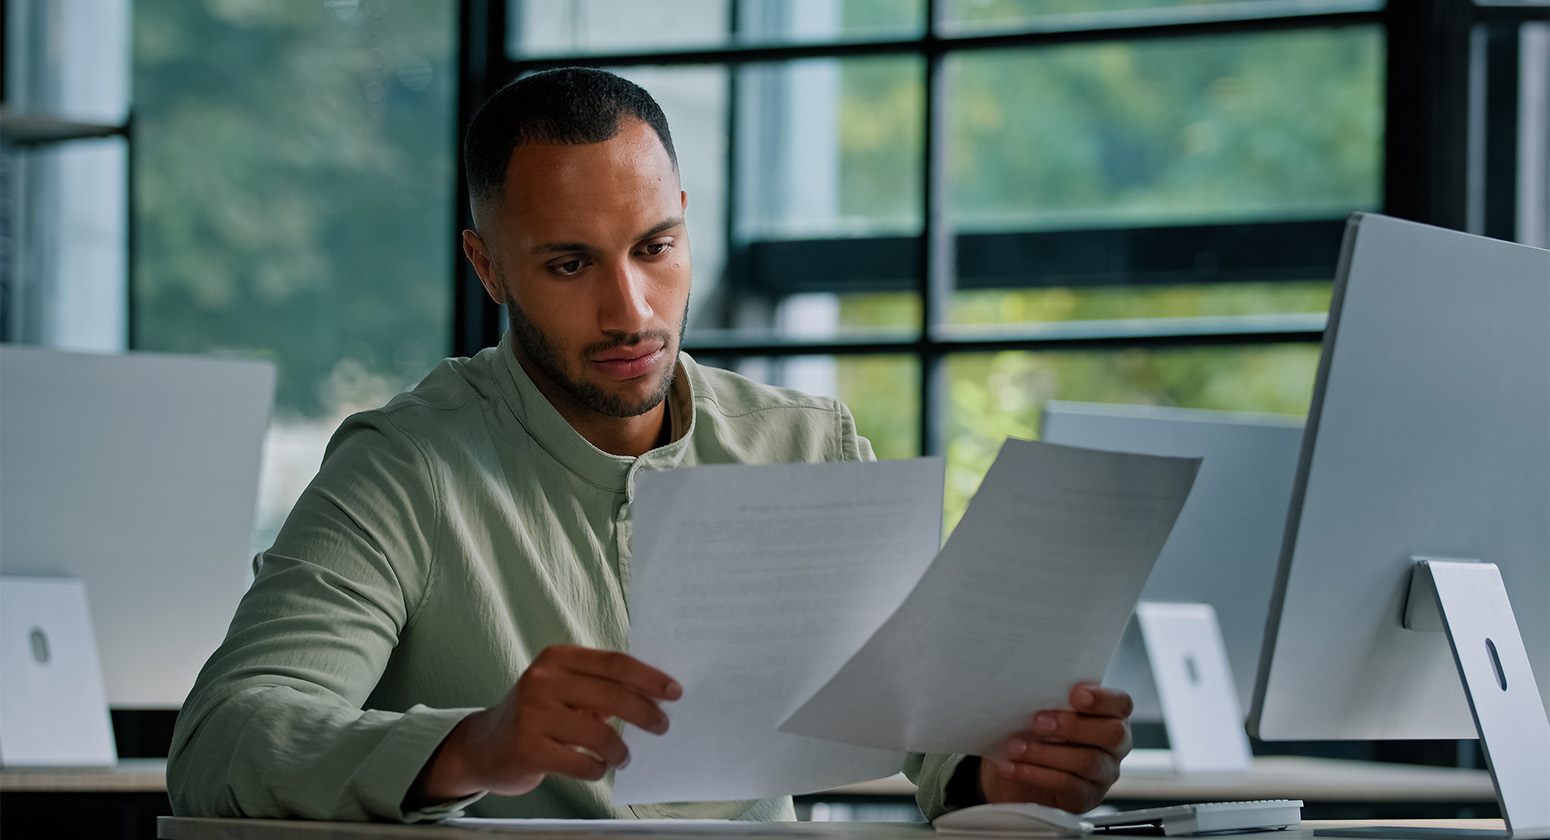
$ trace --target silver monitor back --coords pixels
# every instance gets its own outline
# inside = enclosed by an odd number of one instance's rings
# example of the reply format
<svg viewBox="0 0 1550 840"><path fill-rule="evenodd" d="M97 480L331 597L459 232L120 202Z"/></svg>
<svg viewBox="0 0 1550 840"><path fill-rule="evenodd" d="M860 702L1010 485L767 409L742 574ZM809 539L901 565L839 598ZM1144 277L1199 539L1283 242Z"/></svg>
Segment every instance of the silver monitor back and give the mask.
<svg viewBox="0 0 1550 840"><path fill-rule="evenodd" d="M1550 252L1370 214L1354 214L1348 225L1289 515L1249 724L1251 733L1265 739L1469 739L1477 736L1444 633L1407 630L1401 624L1415 556L1476 559L1498 565L1545 705L1550 708L1550 346Z"/></svg>
<svg viewBox="0 0 1550 840"><path fill-rule="evenodd" d="M1040 437L1045 441L1092 448L1162 455L1203 458L1193 489L1147 581L1141 601L1209 603L1217 613L1241 708L1247 708L1251 698L1265 623L1302 436L1301 419L1283 416L1145 406L1113 405L1051 401L1045 405ZM1133 618L1105 674L1104 683L1130 693L1136 704L1136 720L1160 721L1162 712L1142 637Z"/></svg>
<svg viewBox="0 0 1550 840"><path fill-rule="evenodd" d="M153 354L101 355L66 353L31 347L0 345L0 569L7 575L57 575L78 577L85 582L103 667L108 703L117 708L179 708L203 662L220 642L250 578L250 542L255 517L261 452L273 400L275 371L269 363Z"/></svg>

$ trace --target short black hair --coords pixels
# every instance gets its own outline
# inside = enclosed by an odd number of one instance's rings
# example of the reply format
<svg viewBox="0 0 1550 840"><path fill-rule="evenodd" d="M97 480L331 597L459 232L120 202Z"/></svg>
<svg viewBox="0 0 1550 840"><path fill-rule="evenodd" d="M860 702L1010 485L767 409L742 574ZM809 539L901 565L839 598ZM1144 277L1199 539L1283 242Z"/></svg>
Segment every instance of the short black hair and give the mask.
<svg viewBox="0 0 1550 840"><path fill-rule="evenodd" d="M666 117L655 100L640 86L609 72L590 68L570 67L544 71L515 80L494 94L481 108L469 124L464 147L465 169L471 203L476 207L501 194L512 152L521 144L533 142L581 145L604 142L618 135L624 117L635 117L654 129L677 172L678 164Z"/></svg>

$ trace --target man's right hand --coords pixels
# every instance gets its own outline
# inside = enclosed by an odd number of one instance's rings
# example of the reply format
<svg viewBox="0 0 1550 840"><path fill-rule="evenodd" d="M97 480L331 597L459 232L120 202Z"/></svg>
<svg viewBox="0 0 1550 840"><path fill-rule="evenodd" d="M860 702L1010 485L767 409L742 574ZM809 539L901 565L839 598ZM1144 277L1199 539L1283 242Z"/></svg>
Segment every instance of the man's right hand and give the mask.
<svg viewBox="0 0 1550 840"><path fill-rule="evenodd" d="M610 722L616 718L658 735L667 732L669 720L658 704L681 698L682 687L665 674L625 654L561 644L543 649L500 704L465 717L449 734L421 772L405 801L406 811L483 792L517 795L531 791L551 772L588 780L601 779L609 767L620 767L628 762L628 749Z"/></svg>

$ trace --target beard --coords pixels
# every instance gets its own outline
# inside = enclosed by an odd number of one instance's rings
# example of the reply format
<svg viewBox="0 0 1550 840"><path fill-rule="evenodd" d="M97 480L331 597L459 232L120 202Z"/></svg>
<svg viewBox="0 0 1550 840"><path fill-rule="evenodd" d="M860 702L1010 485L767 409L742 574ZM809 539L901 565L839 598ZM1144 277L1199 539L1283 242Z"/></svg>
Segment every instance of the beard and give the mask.
<svg viewBox="0 0 1550 840"><path fill-rule="evenodd" d="M661 340L664 346L673 348L673 357L666 371L645 396L637 400L629 400L606 391L598 385L578 380L567 371L561 348L535 323L531 321L508 293L506 304L514 340L530 362L539 368L552 383L582 407L607 417L622 418L639 416L652 410L664 401L673 384L689 311L687 300L676 337L666 330L648 331L584 346L579 354L582 359L612 348L632 345L648 339Z"/></svg>

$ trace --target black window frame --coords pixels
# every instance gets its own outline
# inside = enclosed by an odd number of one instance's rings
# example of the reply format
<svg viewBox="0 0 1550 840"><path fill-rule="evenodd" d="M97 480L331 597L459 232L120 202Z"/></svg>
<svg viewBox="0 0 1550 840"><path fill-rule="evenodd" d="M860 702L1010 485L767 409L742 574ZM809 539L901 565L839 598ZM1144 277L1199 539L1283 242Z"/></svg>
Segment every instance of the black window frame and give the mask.
<svg viewBox="0 0 1550 840"><path fill-rule="evenodd" d="M1489 6L1465 0L1390 0L1383 8L1317 12L1197 7L1171 21L1156 15L1146 24L956 36L939 34L942 0L925 0L925 31L917 38L686 49L660 52L586 53L511 59L507 54L507 0L461 0L459 112L459 172L463 129L485 99L503 84L526 72L562 66L622 67L767 64L819 58L912 55L924 58L923 231L914 236L739 243L728 235L728 294L917 290L922 319L914 333L812 341L743 334L690 335L685 350L720 359L889 354L919 360L919 455L944 452L944 361L954 354L1016 350L1051 351L1321 343L1325 316L1292 315L1148 320L1143 322L1079 322L972 331L947 328L943 314L954 288L979 288L1263 282L1333 276L1345 219L1013 233L953 235L944 210L945 56L985 50L1376 25L1383 33L1385 62L1381 213L1460 230L1469 229L1469 194L1471 38L1477 36L1488 72L1503 80L1488 88L1485 109L1485 201L1473 232L1510 239L1515 231L1517 31L1523 23L1545 19L1550 4ZM454 351L463 356L498 342L503 316L460 254L455 268ZM728 208L736 207L736 73L729 78ZM459 183L457 230L472 228L465 183ZM732 0L730 29L736 35L738 3ZM829 248L841 259L812 260ZM789 270L800 256L802 271Z"/></svg>

